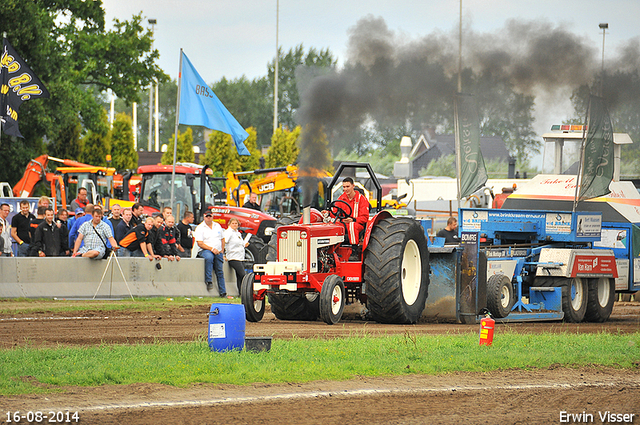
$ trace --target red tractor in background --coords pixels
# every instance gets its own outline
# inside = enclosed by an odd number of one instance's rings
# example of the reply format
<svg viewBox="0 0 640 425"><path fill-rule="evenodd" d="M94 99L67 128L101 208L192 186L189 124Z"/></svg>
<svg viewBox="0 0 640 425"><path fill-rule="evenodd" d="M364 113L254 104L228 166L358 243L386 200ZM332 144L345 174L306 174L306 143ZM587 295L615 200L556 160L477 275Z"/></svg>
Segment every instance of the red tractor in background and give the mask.
<svg viewBox="0 0 640 425"><path fill-rule="evenodd" d="M278 226L271 238L266 264L255 264L253 273L246 274L241 286L241 297L248 321L257 322L263 318L267 298L276 317L282 320L315 320L319 317L330 325L340 321L346 304L360 301L368 310L368 316L381 323L416 323L422 313L428 293L429 277L429 260L426 238L422 226L412 218L392 216L388 211L380 210L382 192L381 187L369 164L342 163L328 186L327 194L338 183L345 168L367 170L376 189L377 205L370 217L359 245L347 244L346 227L342 221L351 214L349 205L340 200L327 199L326 207L331 217L327 221L319 211L306 208L300 223Z"/></svg>
<svg viewBox="0 0 640 425"><path fill-rule="evenodd" d="M271 232L276 224L276 220L268 214L255 210L234 206L227 205L228 196L225 177L214 177L211 169L205 165L177 163L175 170L175 178L173 212L177 220L181 219L185 211L190 211L194 213L196 223L201 222L204 212L211 209L215 221L226 229L230 218L237 218L240 222L239 230L244 233L252 234L250 243L245 252L245 267L251 268L255 262L263 262L266 254L266 243L270 240ZM150 165L138 167L138 172L141 177L141 183L139 191L139 202L144 206L146 214L150 215L154 212L161 211L163 207L171 205L171 182L173 169L173 165Z"/></svg>

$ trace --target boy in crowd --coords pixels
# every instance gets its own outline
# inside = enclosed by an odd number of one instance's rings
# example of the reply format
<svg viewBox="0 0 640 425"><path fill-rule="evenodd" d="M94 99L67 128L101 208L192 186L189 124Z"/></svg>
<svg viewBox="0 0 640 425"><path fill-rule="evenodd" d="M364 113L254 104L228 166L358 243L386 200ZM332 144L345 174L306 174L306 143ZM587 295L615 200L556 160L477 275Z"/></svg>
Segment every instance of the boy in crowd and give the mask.
<svg viewBox="0 0 640 425"><path fill-rule="evenodd" d="M152 261L154 257L148 253L147 247L149 232L153 227L154 223L154 219L150 217L145 220L145 222L137 225L119 242L121 247L123 247L121 255L123 257L145 257Z"/></svg>

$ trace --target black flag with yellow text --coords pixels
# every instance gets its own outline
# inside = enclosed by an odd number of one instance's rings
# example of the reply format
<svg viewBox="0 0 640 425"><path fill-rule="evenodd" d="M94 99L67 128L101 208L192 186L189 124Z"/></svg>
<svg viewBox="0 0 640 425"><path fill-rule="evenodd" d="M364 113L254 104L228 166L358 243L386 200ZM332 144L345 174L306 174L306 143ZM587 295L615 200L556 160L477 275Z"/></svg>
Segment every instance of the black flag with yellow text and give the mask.
<svg viewBox="0 0 640 425"><path fill-rule="evenodd" d="M45 86L23 60L16 52L6 39L3 39L2 53L0 57L0 120L2 123L3 132L11 136L22 137L18 127L18 110L23 101L41 97L49 97L49 93Z"/></svg>

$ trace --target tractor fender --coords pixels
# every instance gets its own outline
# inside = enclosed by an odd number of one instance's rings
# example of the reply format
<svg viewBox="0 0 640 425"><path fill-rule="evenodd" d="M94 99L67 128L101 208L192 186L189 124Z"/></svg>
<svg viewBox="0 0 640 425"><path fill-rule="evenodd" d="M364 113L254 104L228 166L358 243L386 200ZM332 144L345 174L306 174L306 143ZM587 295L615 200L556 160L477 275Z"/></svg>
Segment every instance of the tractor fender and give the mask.
<svg viewBox="0 0 640 425"><path fill-rule="evenodd" d="M369 220L366 227L365 231L365 235L363 240L363 244L362 248L363 252L367 248L370 238L373 227L377 225L380 221L384 219L393 217L390 212L386 211L387 210L382 210Z"/></svg>

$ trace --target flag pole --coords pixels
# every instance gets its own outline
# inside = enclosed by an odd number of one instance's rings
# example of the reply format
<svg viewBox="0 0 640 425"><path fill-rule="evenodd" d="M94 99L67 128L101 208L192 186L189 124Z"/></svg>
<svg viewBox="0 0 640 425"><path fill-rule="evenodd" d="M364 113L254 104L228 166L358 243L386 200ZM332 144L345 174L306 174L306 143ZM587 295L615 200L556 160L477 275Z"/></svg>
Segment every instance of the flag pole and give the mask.
<svg viewBox="0 0 640 425"><path fill-rule="evenodd" d="M2 128L5 122L2 111L4 111L5 106L3 101L5 100L6 95L0 93L0 145L1 143ZM4 47L5 41L7 37L7 32L3 30L3 36L2 51L0 51L0 58L4 53ZM0 86L4 82L3 73L3 69L4 67L0 65Z"/></svg>
<svg viewBox="0 0 640 425"><path fill-rule="evenodd" d="M179 73L177 94L176 115L174 133L174 139L173 162L172 170L171 189L171 198L170 205L173 213L174 201L175 175L177 153L178 133L180 110L181 85L182 71L182 66L183 50L181 47L180 51L179 68Z"/></svg>
<svg viewBox="0 0 640 425"><path fill-rule="evenodd" d="M576 179L576 186L574 198L573 208L572 212L575 212L577 208L580 187L582 183L581 175L584 165L584 159L585 161L584 153L586 141L586 134L588 126L589 125L588 120L590 115L591 101L591 97L590 95L587 110L585 120L585 124L583 127L583 134L580 153L580 157L578 165L578 169Z"/></svg>
<svg viewBox="0 0 640 425"><path fill-rule="evenodd" d="M459 110L459 105L460 97L459 99L459 93L454 96L454 132L455 154L456 173L457 189L457 196L458 208L460 208L461 194L461 163L460 140Z"/></svg>
<svg viewBox="0 0 640 425"><path fill-rule="evenodd" d="M461 78L462 62L462 0L460 0L459 5L460 9L459 14L459 46L458 69L457 92L454 98L454 111L455 133L454 137L456 157L456 169L457 191L457 198L458 208L460 208L461 196L461 163L459 123L458 118L458 108L459 96L462 92Z"/></svg>

